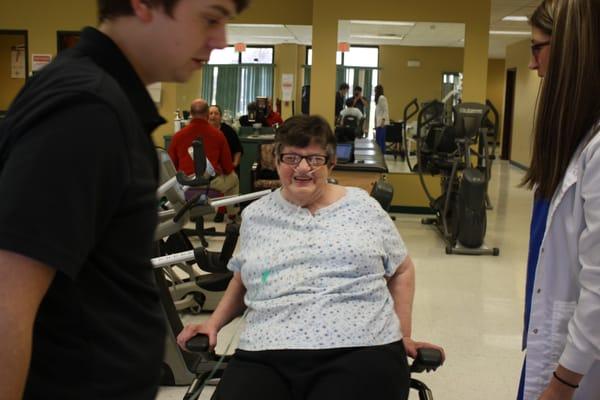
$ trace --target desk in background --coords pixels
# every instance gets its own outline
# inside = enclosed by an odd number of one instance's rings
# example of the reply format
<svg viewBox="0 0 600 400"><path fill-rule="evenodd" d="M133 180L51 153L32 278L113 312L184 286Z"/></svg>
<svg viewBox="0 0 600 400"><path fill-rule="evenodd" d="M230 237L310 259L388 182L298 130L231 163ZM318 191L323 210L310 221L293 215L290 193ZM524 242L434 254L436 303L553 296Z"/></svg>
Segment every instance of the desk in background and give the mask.
<svg viewBox="0 0 600 400"><path fill-rule="evenodd" d="M383 153L374 140L364 139L355 139L354 144L354 163L349 163L337 164L332 173L332 177L336 179L340 185L360 187L368 192L370 192L374 183L384 174L388 172Z"/></svg>
<svg viewBox="0 0 600 400"><path fill-rule="evenodd" d="M370 192L372 186L383 174L388 172L387 166L384 159L383 153L375 141L364 139L356 139L354 143L354 162L336 165L331 176L338 180L339 184L346 186L356 186ZM252 166L258 159L260 145L264 143L272 143L274 140L274 134L271 128L262 128L259 132L253 131L240 132L240 139L244 152L241 159L240 166L240 194L251 193L251 174ZM165 144L165 148L168 148L172 136L164 136Z"/></svg>

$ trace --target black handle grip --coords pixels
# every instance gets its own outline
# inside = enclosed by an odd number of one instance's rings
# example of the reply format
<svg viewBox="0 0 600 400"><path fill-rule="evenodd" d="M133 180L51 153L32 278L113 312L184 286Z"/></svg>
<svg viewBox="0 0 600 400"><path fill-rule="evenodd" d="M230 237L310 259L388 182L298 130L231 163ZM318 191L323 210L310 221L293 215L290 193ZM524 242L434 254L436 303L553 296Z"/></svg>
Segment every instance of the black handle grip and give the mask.
<svg viewBox="0 0 600 400"><path fill-rule="evenodd" d="M418 98L414 98L411 102L406 105L404 109L404 124L406 124L410 118L411 118L419 112ZM414 109L414 111L410 112L411 105Z"/></svg>
<svg viewBox="0 0 600 400"><path fill-rule="evenodd" d="M435 370L442 365L443 359L441 350L430 348L422 348L417 350L417 356L413 362L410 368L411 373L419 373L425 371Z"/></svg>
<svg viewBox="0 0 600 400"><path fill-rule="evenodd" d="M199 247L194 250L195 259L199 267L206 272L215 273L228 273L227 265L235 249L239 235L239 224L227 224L225 240L221 252L217 252L209 251L205 248Z"/></svg>
<svg viewBox="0 0 600 400"><path fill-rule="evenodd" d="M209 180L203 176L206 170L207 163L206 162L206 156L204 151L204 147L202 139L198 138L192 142L194 162L195 177L192 179L188 178L183 172L179 171L176 176L178 181L181 185L192 186L203 186L208 184Z"/></svg>
<svg viewBox="0 0 600 400"><path fill-rule="evenodd" d="M222 247L220 259L223 265L227 265L228 262L231 258L236 247L239 235L239 231L240 225L231 223L227 225L226 230L226 237L224 243Z"/></svg>
<svg viewBox="0 0 600 400"><path fill-rule="evenodd" d="M199 353L203 353L208 352L209 346L209 339L207 335L202 334L198 334L193 337L186 342L186 348L191 352Z"/></svg>

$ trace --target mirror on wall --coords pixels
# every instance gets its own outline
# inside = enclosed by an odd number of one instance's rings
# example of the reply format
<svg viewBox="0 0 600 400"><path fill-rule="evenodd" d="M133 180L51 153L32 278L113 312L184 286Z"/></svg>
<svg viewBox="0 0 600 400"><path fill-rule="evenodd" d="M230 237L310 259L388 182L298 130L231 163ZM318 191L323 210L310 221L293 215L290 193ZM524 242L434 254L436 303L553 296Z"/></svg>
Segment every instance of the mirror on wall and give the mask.
<svg viewBox="0 0 600 400"><path fill-rule="evenodd" d="M364 116L365 120L364 131L370 138L374 138L375 118L375 86L381 85L389 106L390 123L404 121L404 108L416 98L419 105L435 99L440 100L445 99L450 107L460 101L462 88L465 25L457 23L359 20L339 20L338 25L338 64L335 91L342 82L349 85L348 97L352 99L355 86L362 88L362 95L366 101ZM409 131L414 128L416 118L414 117L408 122ZM398 163L398 167L403 171L409 169Z"/></svg>

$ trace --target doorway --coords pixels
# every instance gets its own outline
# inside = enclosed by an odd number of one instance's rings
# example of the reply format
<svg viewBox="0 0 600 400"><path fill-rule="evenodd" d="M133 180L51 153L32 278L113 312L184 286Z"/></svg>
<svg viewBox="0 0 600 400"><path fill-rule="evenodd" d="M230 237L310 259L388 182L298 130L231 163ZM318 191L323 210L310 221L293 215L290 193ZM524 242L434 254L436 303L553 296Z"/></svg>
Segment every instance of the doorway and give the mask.
<svg viewBox="0 0 600 400"><path fill-rule="evenodd" d="M28 75L29 66L28 39L28 32L25 30L0 30L0 86L2 89L0 92L0 117L4 115L12 101L24 85Z"/></svg>
<svg viewBox="0 0 600 400"><path fill-rule="evenodd" d="M514 108L514 99L516 83L516 68L511 68L506 71L505 105L503 128L501 159L504 160L511 160L512 135L513 120Z"/></svg>

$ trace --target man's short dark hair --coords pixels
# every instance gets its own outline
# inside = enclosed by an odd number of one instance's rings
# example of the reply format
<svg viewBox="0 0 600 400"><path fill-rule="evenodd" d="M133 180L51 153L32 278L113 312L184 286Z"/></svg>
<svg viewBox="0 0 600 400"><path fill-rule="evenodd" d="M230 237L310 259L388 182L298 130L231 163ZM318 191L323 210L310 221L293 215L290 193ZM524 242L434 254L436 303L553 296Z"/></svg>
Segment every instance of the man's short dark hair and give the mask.
<svg viewBox="0 0 600 400"><path fill-rule="evenodd" d="M288 118L282 125L277 132L275 139L275 147L274 149L276 157L280 156L283 147L288 146L304 148L314 144L321 146L326 152L331 163L336 155L336 141L335 136L328 122L320 116L299 115Z"/></svg>
<svg viewBox="0 0 600 400"><path fill-rule="evenodd" d="M349 88L349 85L346 83L342 83L339 87L339 91L346 90L350 89Z"/></svg>
<svg viewBox="0 0 600 400"><path fill-rule="evenodd" d="M352 98L348 98L350 99L347 99L345 103L347 107L354 107L353 103L353 99Z"/></svg>
<svg viewBox="0 0 600 400"><path fill-rule="evenodd" d="M362 87L360 86L355 86L353 91L356 92L362 92Z"/></svg>
<svg viewBox="0 0 600 400"><path fill-rule="evenodd" d="M98 18L100 22L113 18L121 16L133 15L133 10L129 0L97 0L98 10ZM172 16L173 9L180 0L145 0L151 6L162 6L167 15ZM233 0L236 6L236 11L239 13L248 6L250 0Z"/></svg>

